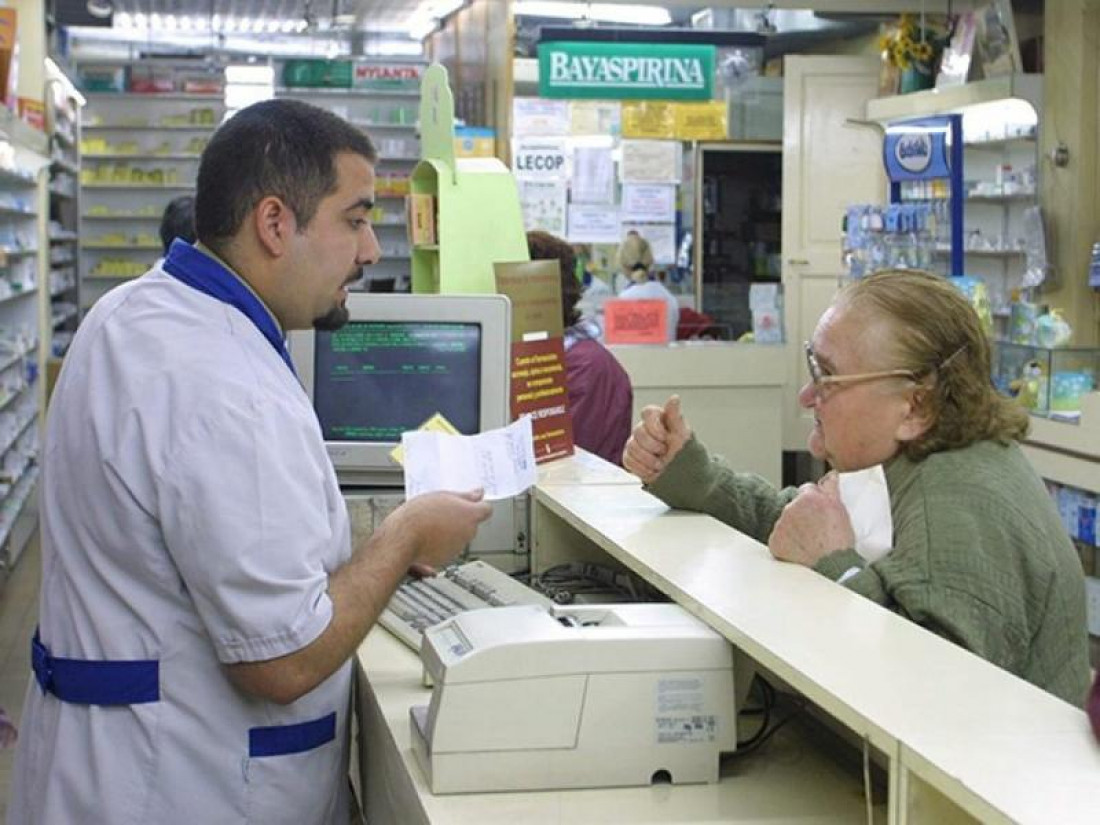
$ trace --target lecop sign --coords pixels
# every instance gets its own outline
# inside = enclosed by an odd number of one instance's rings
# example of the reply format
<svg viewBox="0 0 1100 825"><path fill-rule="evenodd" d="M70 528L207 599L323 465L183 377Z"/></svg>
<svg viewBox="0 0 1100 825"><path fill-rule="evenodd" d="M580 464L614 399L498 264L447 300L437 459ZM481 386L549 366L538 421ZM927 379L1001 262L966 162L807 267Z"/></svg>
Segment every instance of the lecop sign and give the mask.
<svg viewBox="0 0 1100 825"><path fill-rule="evenodd" d="M539 92L543 98L584 98L706 100L712 98L715 57L715 47L710 45L585 42L552 42L539 44Z"/></svg>

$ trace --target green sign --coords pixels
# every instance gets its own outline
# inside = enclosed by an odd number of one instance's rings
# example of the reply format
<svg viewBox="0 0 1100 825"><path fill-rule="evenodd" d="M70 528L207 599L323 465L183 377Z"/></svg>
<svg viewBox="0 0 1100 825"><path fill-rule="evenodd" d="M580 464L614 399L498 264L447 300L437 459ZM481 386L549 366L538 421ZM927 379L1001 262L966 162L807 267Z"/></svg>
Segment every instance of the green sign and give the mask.
<svg viewBox="0 0 1100 825"><path fill-rule="evenodd" d="M692 45L603 42L552 42L539 44L539 92L543 98L582 98L707 100L712 98L715 60L715 48L711 45Z"/></svg>

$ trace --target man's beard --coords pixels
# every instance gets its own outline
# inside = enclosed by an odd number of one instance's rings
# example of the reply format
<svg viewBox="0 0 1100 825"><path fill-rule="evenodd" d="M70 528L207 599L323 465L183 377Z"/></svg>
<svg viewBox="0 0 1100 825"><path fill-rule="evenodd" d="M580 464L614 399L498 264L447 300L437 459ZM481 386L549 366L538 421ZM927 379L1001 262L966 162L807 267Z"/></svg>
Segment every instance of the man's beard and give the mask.
<svg viewBox="0 0 1100 825"><path fill-rule="evenodd" d="M322 316L314 319L313 324L314 329L320 331L330 332L338 330L344 326L349 320L350 315L346 306L342 304L338 304Z"/></svg>

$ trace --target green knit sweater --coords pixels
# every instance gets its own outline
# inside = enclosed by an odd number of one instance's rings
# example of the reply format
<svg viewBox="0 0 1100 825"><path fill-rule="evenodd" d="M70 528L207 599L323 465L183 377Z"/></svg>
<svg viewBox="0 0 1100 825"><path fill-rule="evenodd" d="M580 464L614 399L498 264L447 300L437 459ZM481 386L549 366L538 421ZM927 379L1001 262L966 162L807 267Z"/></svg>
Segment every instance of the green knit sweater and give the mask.
<svg viewBox="0 0 1100 825"><path fill-rule="evenodd" d="M885 465L894 529L893 550L870 566L852 549L837 551L820 560L813 569L834 580L855 566L861 571L843 581L847 587L1079 707L1088 688L1089 672L1084 580L1081 566L1047 491L1018 446L980 442L965 448L935 453L918 463L899 455ZM765 543L783 508L798 492L793 487L779 491L759 476L735 473L693 438L648 490L671 506L707 513Z"/></svg>

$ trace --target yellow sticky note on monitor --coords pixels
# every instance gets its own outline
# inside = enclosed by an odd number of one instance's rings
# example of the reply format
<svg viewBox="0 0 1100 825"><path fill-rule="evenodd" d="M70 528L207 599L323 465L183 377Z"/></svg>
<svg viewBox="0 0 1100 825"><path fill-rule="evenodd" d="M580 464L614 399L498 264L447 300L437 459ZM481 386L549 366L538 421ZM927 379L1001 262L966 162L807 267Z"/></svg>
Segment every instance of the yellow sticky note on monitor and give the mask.
<svg viewBox="0 0 1100 825"><path fill-rule="evenodd" d="M421 424L417 429L423 431L433 431L456 435L460 434L458 430L441 414L437 412ZM390 453L391 458L398 464L403 466L403 446L399 443Z"/></svg>

